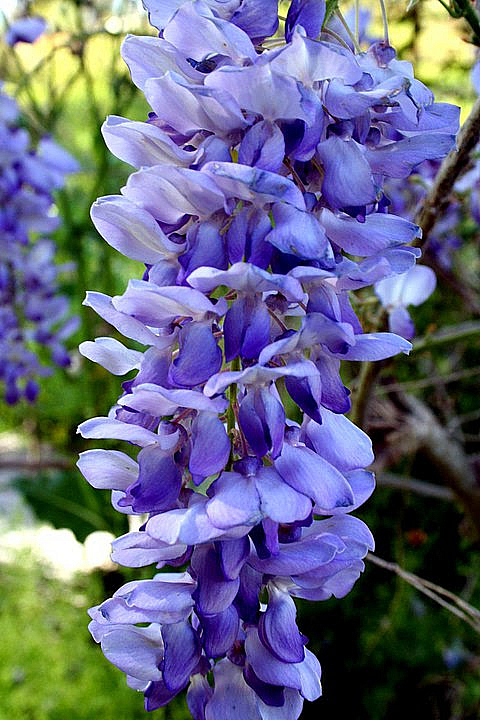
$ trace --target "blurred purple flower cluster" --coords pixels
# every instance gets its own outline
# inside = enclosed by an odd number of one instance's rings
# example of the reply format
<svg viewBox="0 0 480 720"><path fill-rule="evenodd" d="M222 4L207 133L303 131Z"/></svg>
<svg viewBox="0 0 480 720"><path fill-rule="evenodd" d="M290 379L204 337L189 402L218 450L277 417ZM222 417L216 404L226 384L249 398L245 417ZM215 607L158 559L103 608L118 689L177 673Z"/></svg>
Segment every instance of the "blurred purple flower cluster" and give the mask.
<svg viewBox="0 0 480 720"><path fill-rule="evenodd" d="M0 380L4 386L4 395L7 403L14 404L24 397L30 402L35 401L39 390L37 378L51 372L39 357L39 345L47 348L54 363L63 367L69 365L69 358L63 343L75 329L77 322L76 318L67 318L69 303L67 298L59 293L58 282L59 273L70 268L55 264L55 245L48 235L58 227L60 221L53 204L52 191L63 186L65 175L78 169L76 161L48 137L41 139L36 148L32 148L29 134L20 124L19 110L15 100L0 90L0 360Z"/></svg>
<svg viewBox="0 0 480 720"><path fill-rule="evenodd" d="M137 168L119 195L100 198L92 207L93 223L108 243L123 254L146 265L142 280L131 280L121 297L89 292L85 302L118 331L148 349L140 352L106 336L81 344L81 353L118 375L137 370L108 416L85 421L78 430L86 438L123 440L140 449L136 457L116 450L90 449L80 455L79 468L93 487L112 490L112 503L120 512L140 516L139 529L114 540L113 559L126 567L173 566L183 571L157 574L150 580L131 581L91 612L90 630L109 660L126 673L129 686L144 692L147 711L164 706L184 688L194 720L226 720L236 716L253 720L293 720L300 715L304 699L315 700L321 694L320 667L296 624L295 596L318 601L347 594L360 574L374 538L363 522L349 514L370 497L375 477L365 469L374 461L370 439L345 416L351 401L339 373L341 361L379 360L410 349L410 343L393 333L364 333L350 301L349 292L413 268L420 252L407 245L420 233L417 225L385 210L384 178L406 178L421 161L443 157L453 145L458 125L458 108L435 103L431 92L413 76L411 64L397 60L393 48L379 41L359 55L333 34L321 34L326 4L319 0L292 0L285 25L285 40L277 37L277 0L146 1L151 20L161 37L127 37L121 50L135 83L144 93L153 111L145 123L110 116L102 128L107 145L116 156Z"/></svg>

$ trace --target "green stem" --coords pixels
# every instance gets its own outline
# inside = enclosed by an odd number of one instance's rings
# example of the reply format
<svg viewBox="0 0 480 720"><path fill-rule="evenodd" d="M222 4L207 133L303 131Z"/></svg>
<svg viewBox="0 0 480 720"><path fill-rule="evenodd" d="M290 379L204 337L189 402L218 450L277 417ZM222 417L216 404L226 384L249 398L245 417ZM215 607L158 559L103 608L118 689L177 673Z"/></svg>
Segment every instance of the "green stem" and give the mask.
<svg viewBox="0 0 480 720"><path fill-rule="evenodd" d="M232 470L234 459L234 437L236 429L236 423L235 406L237 402L237 383L232 383L229 388L229 406L227 412L227 428L228 434L231 440L231 446L230 457L228 466ZM236 371L240 370L240 360L238 356L232 362L231 367L232 371Z"/></svg>

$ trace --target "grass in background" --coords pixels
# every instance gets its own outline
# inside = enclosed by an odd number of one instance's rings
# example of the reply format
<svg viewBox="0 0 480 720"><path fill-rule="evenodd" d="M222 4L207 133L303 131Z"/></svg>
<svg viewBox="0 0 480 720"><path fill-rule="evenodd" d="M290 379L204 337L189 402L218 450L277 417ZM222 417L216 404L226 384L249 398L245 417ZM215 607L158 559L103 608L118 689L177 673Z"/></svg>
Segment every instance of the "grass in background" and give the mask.
<svg viewBox="0 0 480 720"><path fill-rule="evenodd" d="M67 584L46 576L40 565L26 559L17 565L0 565L0 580L2 587L0 600L0 720L141 720L148 717L143 708L143 697L126 686L124 674L108 663L88 633L86 608L104 599L106 593L100 575L80 576L73 584ZM162 710L155 713L156 720L185 720L189 717L184 701L180 699L166 711Z"/></svg>

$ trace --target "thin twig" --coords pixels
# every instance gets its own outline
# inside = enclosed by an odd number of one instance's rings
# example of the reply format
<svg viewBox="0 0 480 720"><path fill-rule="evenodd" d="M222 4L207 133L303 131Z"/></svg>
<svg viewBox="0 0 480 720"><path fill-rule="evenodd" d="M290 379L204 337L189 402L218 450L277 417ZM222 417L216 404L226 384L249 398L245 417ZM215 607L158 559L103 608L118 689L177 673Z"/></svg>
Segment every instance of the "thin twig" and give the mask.
<svg viewBox="0 0 480 720"><path fill-rule="evenodd" d="M466 379L480 375L480 367L475 367L457 371L447 374L416 380L397 383L391 383L376 388L375 395L383 395L394 392L408 391L412 391L429 387L433 385L441 385Z"/></svg>
<svg viewBox="0 0 480 720"><path fill-rule="evenodd" d="M442 486L435 483L431 483L401 476L391 473L383 472L377 476L377 484L382 487L391 488L414 493L420 495L445 501L451 501L455 499L453 491L448 487Z"/></svg>
<svg viewBox="0 0 480 720"><path fill-rule="evenodd" d="M461 598L450 591L446 589L407 571L396 563L389 562L369 552L366 559L376 565L392 572L422 593L427 596L472 627L476 632L480 633L480 611L476 608L467 603ZM449 602L443 598L447 598L453 602Z"/></svg>

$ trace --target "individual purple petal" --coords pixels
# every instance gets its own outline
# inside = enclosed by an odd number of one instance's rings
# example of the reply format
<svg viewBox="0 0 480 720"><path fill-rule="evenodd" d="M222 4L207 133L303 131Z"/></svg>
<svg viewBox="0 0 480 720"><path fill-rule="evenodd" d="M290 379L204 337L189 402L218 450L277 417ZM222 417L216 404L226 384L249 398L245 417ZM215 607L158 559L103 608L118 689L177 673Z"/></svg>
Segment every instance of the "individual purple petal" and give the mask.
<svg viewBox="0 0 480 720"><path fill-rule="evenodd" d="M167 71L178 73L186 79L201 82L202 74L193 68L184 55L177 50L173 45L157 37L142 37L131 35L127 35L122 43L121 52L122 57L129 69L133 83L143 91L146 82L149 78L162 76Z"/></svg>
<svg viewBox="0 0 480 720"><path fill-rule="evenodd" d="M223 413L229 404L223 397L208 398L202 393L196 390L178 389L170 389L149 383L145 383L134 386L129 394L119 399L119 404L124 405L143 413L147 413L156 417L173 414L179 407L218 413Z"/></svg>
<svg viewBox="0 0 480 720"><path fill-rule="evenodd" d="M240 4L231 17L231 21L242 29L251 37L253 42L259 44L266 38L274 35L278 27L278 0L242 0Z"/></svg>
<svg viewBox="0 0 480 720"><path fill-rule="evenodd" d="M175 624L163 625L161 631L164 644L163 673L163 681L168 689L175 692L183 688L187 683L190 676L194 671L200 659L200 641L197 634L188 621L184 621Z"/></svg>
<svg viewBox="0 0 480 720"><path fill-rule="evenodd" d="M388 311L388 325L390 331L410 341L415 335L415 326L408 310L402 306L397 306Z"/></svg>
<svg viewBox="0 0 480 720"><path fill-rule="evenodd" d="M222 612L212 615L202 615L200 619L202 628L202 642L207 656L211 658L216 658L224 655L231 648L235 641L238 633L239 623L238 613L234 607L230 606Z"/></svg>
<svg viewBox="0 0 480 720"><path fill-rule="evenodd" d="M163 680L151 682L144 691L145 697L145 710L150 712L166 705L174 698L178 691L173 691L167 688Z"/></svg>
<svg viewBox="0 0 480 720"><path fill-rule="evenodd" d="M127 490L127 496L123 504L127 505L131 504L134 511L138 513L153 512L160 512L175 507L181 487L181 474L176 464L171 456L164 453L155 444L142 449L138 455L139 473L138 479Z"/></svg>
<svg viewBox="0 0 480 720"><path fill-rule="evenodd" d="M230 455L231 443L224 426L218 416L210 412L200 411L192 424L191 435L192 447L189 460L189 469L192 475L203 479L224 469Z"/></svg>
<svg viewBox="0 0 480 720"><path fill-rule="evenodd" d="M213 486L214 496L207 502L206 509L208 517L213 525L221 529L227 529L235 526L254 525L262 519L259 497L257 491L254 477L245 477L238 473L224 472Z"/></svg>
<svg viewBox="0 0 480 720"><path fill-rule="evenodd" d="M298 79L307 87L312 88L316 82L334 78L341 78L346 85L353 85L362 78L362 71L355 56L349 52L345 52L340 46L324 42L320 43L305 36L303 32L298 30L293 33L291 42L272 59L271 64L274 69Z"/></svg>
<svg viewBox="0 0 480 720"><path fill-rule="evenodd" d="M338 118L345 119L351 119L363 116L369 117L367 114L373 106L385 100L390 95L394 96L399 94L402 90L403 78L394 76L385 82L373 87L373 89L363 92L344 83L341 78L333 79L329 84L325 94L325 105L328 112Z"/></svg>
<svg viewBox="0 0 480 720"><path fill-rule="evenodd" d="M151 123L132 121L114 115L108 116L101 129L107 147L115 156L137 168L159 164L172 164L187 167L194 161L193 153L185 151L176 145L167 133Z"/></svg>
<svg viewBox="0 0 480 720"><path fill-rule="evenodd" d="M285 420L285 411L280 401L266 388L251 389L243 399L239 408L239 423L252 450L260 458L271 451L272 458L277 457L281 451L283 440Z"/></svg>
<svg viewBox="0 0 480 720"><path fill-rule="evenodd" d="M387 308L390 306L394 307L398 305L406 306L411 305L418 306L427 300L433 292L436 286L436 277L434 272L431 268L421 265L416 265L406 273L389 278L381 281L375 285L375 292L380 299L383 306Z"/></svg>
<svg viewBox="0 0 480 720"><path fill-rule="evenodd" d="M200 61L209 56L225 56L242 66L248 61L255 62L257 56L253 45L247 34L234 24L218 17L203 3L185 3L178 10L165 28L163 37L186 56Z"/></svg>
<svg viewBox="0 0 480 720"><path fill-rule="evenodd" d="M383 173L389 177L404 178L408 176L417 165L427 159L432 160L442 158L451 150L455 142L455 136L441 133L419 135L407 138L366 151L365 157L374 173Z"/></svg>
<svg viewBox="0 0 480 720"><path fill-rule="evenodd" d="M139 369L143 355L138 351L127 348L118 341L113 338L107 337L96 338L94 342L86 341L80 344L79 350L82 355L92 361L98 363L104 367L110 372L115 375L123 375L134 369Z"/></svg>
<svg viewBox="0 0 480 720"><path fill-rule="evenodd" d="M142 567L157 562L159 567L163 566L168 561L172 561L183 556L187 547L185 544L166 544L153 538L145 532L132 532L115 539L112 544L112 560L128 567Z"/></svg>
<svg viewBox="0 0 480 720"><path fill-rule="evenodd" d="M268 203L282 201L304 210L305 206L303 195L291 180L267 171L235 163L225 163L214 162L206 164L201 171L213 179L226 197L234 197L252 202L258 206L262 206Z"/></svg>
<svg viewBox="0 0 480 720"><path fill-rule="evenodd" d="M261 115L264 120L289 119L308 119L302 106L302 97L294 79L274 71L269 63L258 61L253 65L242 68L231 66L224 66L207 76L204 83L207 87L220 91L227 92L235 98L242 110Z"/></svg>
<svg viewBox="0 0 480 720"><path fill-rule="evenodd" d="M260 500L260 506L264 515L275 522L284 523L288 523L303 520L308 517L311 511L311 502L307 496L294 490L291 486L284 482L276 471L271 467L261 467L256 475L256 484L257 490Z"/></svg>
<svg viewBox="0 0 480 720"><path fill-rule="evenodd" d="M153 443L158 443L161 447L163 443L160 436L141 426L123 422L109 417L97 417L83 422L78 428L78 432L85 438L93 439L106 438L111 439L126 440L136 445L144 447Z"/></svg>
<svg viewBox="0 0 480 720"><path fill-rule="evenodd" d="M251 556L248 562L258 572L284 576L304 573L331 562L337 555L345 550L346 545L337 536L329 535L325 532L313 538L307 537L297 542L285 544L281 544L278 554L265 559L258 557Z"/></svg>
<svg viewBox="0 0 480 720"><path fill-rule="evenodd" d="M264 303L254 297L245 297L235 301L225 316L224 325L225 359L229 362L239 355L246 359L255 359L270 340L270 333L271 321L268 309Z"/></svg>
<svg viewBox="0 0 480 720"><path fill-rule="evenodd" d="M197 546L194 551L191 563L198 585L194 593L196 605L202 614L216 614L225 611L232 603L237 593L240 583L239 579L226 580L220 568L218 556L213 547L203 546Z"/></svg>
<svg viewBox="0 0 480 720"><path fill-rule="evenodd" d="M165 336L161 337L155 334L140 321L116 309L112 302L112 298L105 294L94 292L87 292L86 298L83 303L88 307L92 307L99 316L114 327L126 337L137 341L145 345L154 345L161 348L165 348L172 344L174 340L174 336Z"/></svg>
<svg viewBox="0 0 480 720"><path fill-rule="evenodd" d="M195 224L190 227L187 233L187 250L179 257L179 261L183 269L183 273L178 276L178 282L182 282L187 277L198 268L205 266L226 269L228 265L226 246L224 237L219 231L217 224L208 222L201 222Z"/></svg>
<svg viewBox="0 0 480 720"><path fill-rule="evenodd" d="M304 644L305 640L297 628L295 603L287 593L280 590L270 582L268 586L269 597L266 611L260 615L258 631L261 642L278 660L289 663L298 663L303 661L305 656Z"/></svg>
<svg viewBox="0 0 480 720"><path fill-rule="evenodd" d="M179 354L172 362L169 372L169 381L178 387L193 387L204 382L221 369L222 361L222 352L213 336L210 323L192 323L185 324L181 329L179 335Z"/></svg>
<svg viewBox="0 0 480 720"><path fill-rule="evenodd" d="M131 581L117 590L113 597L106 600L98 608L98 615L92 615L98 622L129 625L150 622L165 624L176 623L186 619L190 614L194 604L191 596L196 585L187 574L173 573L159 576L154 580Z"/></svg>
<svg viewBox="0 0 480 720"><path fill-rule="evenodd" d="M309 497L322 508L328 508L333 509L353 505L354 498L350 487L344 476L332 465L307 447L294 447L285 442L281 455L275 460L275 468L284 480L295 489Z"/></svg>
<svg viewBox="0 0 480 720"><path fill-rule="evenodd" d="M333 135L317 146L317 155L324 169L324 177L322 185L322 193L326 201L334 208L340 208L350 206L361 206L371 203L375 200L376 194L372 178L372 171L359 146L352 140L343 140Z"/></svg>
<svg viewBox="0 0 480 720"><path fill-rule="evenodd" d="M267 707L276 708L281 707L284 703L284 688L277 685L273 685L260 680L249 663L246 661L243 671L243 676L246 682L255 692L258 698L260 699L265 703Z"/></svg>
<svg viewBox="0 0 480 720"><path fill-rule="evenodd" d="M144 628L128 627L114 629L103 636L101 643L103 653L110 662L127 674L141 680L153 681L161 679L161 672L159 666L163 658L163 646L159 627L154 625Z"/></svg>
<svg viewBox="0 0 480 720"><path fill-rule="evenodd" d="M6 44L12 46L19 42L33 43L45 32L47 25L46 21L43 17L37 16L31 16L18 19L8 26L5 36L5 40Z"/></svg>
<svg viewBox="0 0 480 720"><path fill-rule="evenodd" d="M218 187L207 175L190 169L167 166L154 166L134 173L130 176L125 187L123 193L127 198L146 210L156 219L165 223L175 224L185 214L207 217L224 206L224 196Z"/></svg>
<svg viewBox="0 0 480 720"><path fill-rule="evenodd" d="M266 705L260 698L258 701L258 706L262 720L298 720L301 714L303 707L303 698L299 692L289 688L285 688L283 693L284 697L284 703L282 707L273 707Z"/></svg>
<svg viewBox="0 0 480 720"><path fill-rule="evenodd" d="M246 683L243 677L242 668L235 665L225 658L214 665L214 694L205 707L205 720L230 720L234 717L243 718L250 720L263 720L257 708L257 697L255 693Z"/></svg>
<svg viewBox="0 0 480 720"><path fill-rule="evenodd" d="M235 96L223 89L190 83L175 72L167 72L160 77L150 77L145 84L145 95L152 108L161 119L162 123L171 127L186 136L191 136L200 130L206 130L214 133L220 137L225 137L246 127L247 123Z"/></svg>
<svg viewBox="0 0 480 720"><path fill-rule="evenodd" d="M80 470L89 483L93 487L101 489L111 489L124 490L135 481L138 475L138 463L122 452L111 450L96 449L80 453L77 465Z"/></svg>
<svg viewBox="0 0 480 720"><path fill-rule="evenodd" d="M269 216L265 211L251 207L245 207L235 216L226 234L229 261L233 264L243 260L247 261L262 269L267 268L270 263L273 247L265 241L265 237L271 229L271 224Z"/></svg>
<svg viewBox="0 0 480 720"><path fill-rule="evenodd" d="M206 542L213 539L219 539L225 532L212 524L205 510L205 504L208 499L203 496L197 495L194 503L190 503L190 507L172 510L166 512L159 515L155 515L147 522L146 531L151 537L168 545L177 545L181 544L190 545Z"/></svg>
<svg viewBox="0 0 480 720"><path fill-rule="evenodd" d="M335 467L344 472L372 465L374 458L372 447L372 443L368 435L355 425L345 416L322 408L322 425L311 420L306 423L304 430L306 436L313 449Z"/></svg>
<svg viewBox="0 0 480 720"><path fill-rule="evenodd" d="M216 547L219 554L219 558L222 571L226 579L236 579L240 573L250 552L250 542L247 536L238 539L222 541L217 542Z"/></svg>
<svg viewBox="0 0 480 720"><path fill-rule="evenodd" d="M395 334L383 332L384 333L366 333L357 337L356 344L350 348L344 356L344 359L364 361L372 361L381 360L395 355L402 352L408 355L412 347L410 342Z"/></svg>
<svg viewBox="0 0 480 720"><path fill-rule="evenodd" d="M310 213L289 205L281 203L274 203L272 213L275 223L274 227L265 239L283 252L305 259L317 260L321 262L333 263L333 253L322 226L316 218Z"/></svg>
<svg viewBox="0 0 480 720"><path fill-rule="evenodd" d="M308 36L314 39L320 34L325 16L326 8L326 4L325 0L292 0L285 23L285 37L288 43L291 39L296 25L301 25L305 30Z"/></svg>
<svg viewBox="0 0 480 720"><path fill-rule="evenodd" d="M320 679L321 673L320 666L314 655L306 649L305 658L302 662L290 663L280 661L262 644L255 629L251 628L247 632L245 647L248 660L258 677L265 682L299 690L306 699L312 701L318 698L322 694Z"/></svg>
<svg viewBox="0 0 480 720"><path fill-rule="evenodd" d="M322 422L322 412L320 408L322 397L322 392L321 375L320 374L305 378L301 378L289 377L285 378L285 387L292 400L310 417L318 422Z"/></svg>
<svg viewBox="0 0 480 720"><path fill-rule="evenodd" d="M285 154L285 141L282 133L276 124L268 120L264 120L251 127L246 133L239 147L238 154L238 162L244 165L251 165L266 170L274 172L278 171L282 165Z"/></svg>
<svg viewBox="0 0 480 720"><path fill-rule="evenodd" d="M179 317L188 317L198 321L204 320L205 315L221 315L225 312L226 302L219 302L215 305L201 293L191 288L182 286L167 286L161 287L141 280L131 280L124 294L113 298L113 304L116 309L154 327L168 326L175 319Z"/></svg>
<svg viewBox="0 0 480 720"><path fill-rule="evenodd" d="M327 209L323 209L321 217L321 221L328 238L347 252L356 255L369 256L394 245L402 245L412 242L421 233L418 226L401 217L392 214L374 213L366 216L365 221L361 223L346 215L336 215Z"/></svg>
<svg viewBox="0 0 480 720"><path fill-rule="evenodd" d="M191 677L191 681L186 695L186 699L188 707L192 716L193 720L205 720L205 706L211 698L213 694L213 690L204 676L200 674L196 674Z"/></svg>

